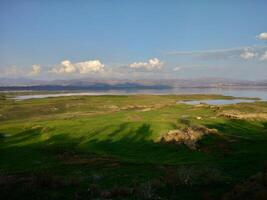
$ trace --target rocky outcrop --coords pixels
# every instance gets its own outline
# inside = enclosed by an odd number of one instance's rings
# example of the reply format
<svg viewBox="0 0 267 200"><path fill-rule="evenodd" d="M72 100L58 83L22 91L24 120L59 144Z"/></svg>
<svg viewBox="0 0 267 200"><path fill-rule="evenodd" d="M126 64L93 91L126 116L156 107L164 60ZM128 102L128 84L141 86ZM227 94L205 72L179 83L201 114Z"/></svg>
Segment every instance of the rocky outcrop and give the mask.
<svg viewBox="0 0 267 200"><path fill-rule="evenodd" d="M181 130L178 129L169 131L161 137L161 142L167 143L184 144L189 148L193 150L197 149L197 142L202 139L203 136L205 135L214 134L218 134L218 131L215 129L210 129L205 127L199 126L196 126L192 127L186 127L185 129Z"/></svg>
<svg viewBox="0 0 267 200"><path fill-rule="evenodd" d="M218 114L218 116L223 117L230 119L237 119L242 120L246 119L251 120L266 120L267 118L267 113L243 113L236 111L232 110L234 111L229 110L231 111L225 111Z"/></svg>

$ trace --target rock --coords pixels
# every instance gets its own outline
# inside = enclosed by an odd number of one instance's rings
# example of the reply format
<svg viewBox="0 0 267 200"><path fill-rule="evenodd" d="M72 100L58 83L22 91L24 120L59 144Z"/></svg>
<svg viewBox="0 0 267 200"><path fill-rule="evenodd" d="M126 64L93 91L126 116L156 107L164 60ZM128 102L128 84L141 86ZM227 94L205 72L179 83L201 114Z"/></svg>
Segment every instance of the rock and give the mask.
<svg viewBox="0 0 267 200"><path fill-rule="evenodd" d="M196 150L197 148L197 142L205 135L212 134L216 134L219 132L215 129L211 129L204 127L198 126L194 126L196 127L188 127L182 130L177 129L168 131L166 134L161 137L161 141L167 143L185 144L187 147L193 150Z"/></svg>
<svg viewBox="0 0 267 200"><path fill-rule="evenodd" d="M267 114L265 113L243 113L236 111L225 111L218 114L219 117L223 117L231 119L244 120L242 119L255 120L266 120L267 118Z"/></svg>

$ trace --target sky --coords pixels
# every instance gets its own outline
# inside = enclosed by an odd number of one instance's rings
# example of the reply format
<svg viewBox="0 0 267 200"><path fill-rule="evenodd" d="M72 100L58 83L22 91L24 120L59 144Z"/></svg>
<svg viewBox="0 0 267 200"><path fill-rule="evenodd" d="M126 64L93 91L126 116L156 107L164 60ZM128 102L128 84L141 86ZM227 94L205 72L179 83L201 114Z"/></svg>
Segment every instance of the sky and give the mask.
<svg viewBox="0 0 267 200"><path fill-rule="evenodd" d="M67 1L59 0L0 0L0 78L17 78L21 77L33 79L77 79L81 78L112 79L180 79L214 77L251 80L267 80L267 0L204 0L200 1L194 0L150 0L71 0Z"/></svg>

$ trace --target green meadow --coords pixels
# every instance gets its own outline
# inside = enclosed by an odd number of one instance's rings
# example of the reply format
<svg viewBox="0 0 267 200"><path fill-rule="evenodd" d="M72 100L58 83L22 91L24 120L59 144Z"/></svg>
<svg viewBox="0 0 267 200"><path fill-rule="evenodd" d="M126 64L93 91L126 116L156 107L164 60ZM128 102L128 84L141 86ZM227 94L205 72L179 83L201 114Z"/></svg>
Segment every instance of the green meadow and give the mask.
<svg viewBox="0 0 267 200"><path fill-rule="evenodd" d="M176 102L184 100L231 99L234 97L214 95L134 95L82 96L60 97L16 101L9 98L10 94L0 96L0 193L1 199L221 199L237 185L243 183L255 174L262 173L267 161L267 102L243 103L221 106L199 105L195 106ZM171 130L180 130L195 126L216 129L218 133L203 136L197 143L197 149L192 150L184 144L162 142L161 137Z"/></svg>

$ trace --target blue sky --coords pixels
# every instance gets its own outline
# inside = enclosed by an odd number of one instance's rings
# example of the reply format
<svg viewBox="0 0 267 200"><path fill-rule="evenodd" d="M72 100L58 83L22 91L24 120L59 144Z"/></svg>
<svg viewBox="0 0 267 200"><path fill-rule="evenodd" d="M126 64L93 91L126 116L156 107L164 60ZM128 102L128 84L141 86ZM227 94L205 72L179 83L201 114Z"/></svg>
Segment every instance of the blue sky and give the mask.
<svg viewBox="0 0 267 200"><path fill-rule="evenodd" d="M0 77L24 77L40 79L65 79L89 77L100 78L188 78L217 77L254 80L267 79L267 1L254 0L214 1L203 0L199 1L170 1L156 0L152 1L140 0L131 1L107 0L86 1L40 0L0 0Z"/></svg>

